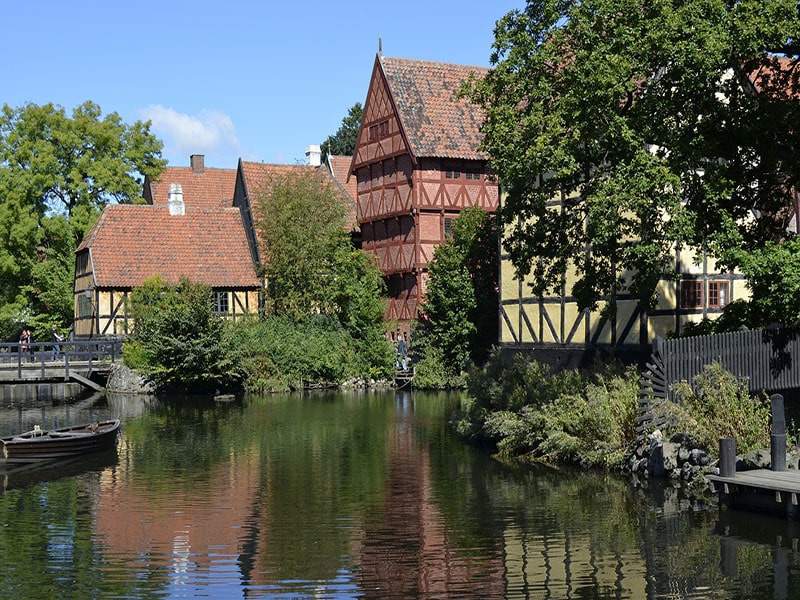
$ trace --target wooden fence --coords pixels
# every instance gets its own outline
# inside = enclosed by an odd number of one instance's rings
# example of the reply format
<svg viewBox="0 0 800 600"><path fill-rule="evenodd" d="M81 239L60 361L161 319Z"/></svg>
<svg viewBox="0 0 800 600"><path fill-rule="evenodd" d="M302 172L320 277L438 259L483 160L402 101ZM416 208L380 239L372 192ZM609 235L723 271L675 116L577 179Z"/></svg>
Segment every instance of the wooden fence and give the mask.
<svg viewBox="0 0 800 600"><path fill-rule="evenodd" d="M749 390L771 392L800 388L800 334L796 331L779 327L762 330L748 330L704 336L699 336L666 340L659 338L654 341L651 359L642 375L637 430L641 436L647 426L660 426L664 422L655 422L651 407L652 403L665 399L674 400L672 385L680 381L691 381L709 364L717 362L734 375L749 378Z"/></svg>

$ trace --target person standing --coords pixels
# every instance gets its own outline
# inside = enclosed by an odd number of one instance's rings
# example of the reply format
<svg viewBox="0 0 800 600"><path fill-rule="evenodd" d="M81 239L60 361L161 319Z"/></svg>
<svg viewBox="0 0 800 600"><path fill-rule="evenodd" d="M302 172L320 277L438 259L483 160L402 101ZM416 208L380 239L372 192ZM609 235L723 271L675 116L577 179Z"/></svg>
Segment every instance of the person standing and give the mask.
<svg viewBox="0 0 800 600"><path fill-rule="evenodd" d="M403 371L406 371L406 367L407 347L402 334L399 334L398 337L396 367L400 367L401 365Z"/></svg>
<svg viewBox="0 0 800 600"><path fill-rule="evenodd" d="M28 329L27 332L27 343L29 352L30 362L33 363L35 362L35 350L33 344L32 331Z"/></svg>
<svg viewBox="0 0 800 600"><path fill-rule="evenodd" d="M52 361L56 361L61 354L61 343L65 339L59 334L55 325L53 325L51 329L52 356Z"/></svg>
<svg viewBox="0 0 800 600"><path fill-rule="evenodd" d="M29 334L27 329L23 329L20 335L19 344L20 362L24 362L25 357L23 356L28 352L29 338Z"/></svg>

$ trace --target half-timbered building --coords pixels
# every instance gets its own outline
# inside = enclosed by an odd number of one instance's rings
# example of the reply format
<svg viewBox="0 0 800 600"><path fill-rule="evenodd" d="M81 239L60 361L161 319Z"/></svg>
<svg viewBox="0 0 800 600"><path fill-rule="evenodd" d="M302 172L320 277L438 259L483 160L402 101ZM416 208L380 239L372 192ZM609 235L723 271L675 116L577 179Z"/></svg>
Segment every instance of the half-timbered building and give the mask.
<svg viewBox="0 0 800 600"><path fill-rule="evenodd" d="M168 167L157 180L146 180L143 192L147 205L108 205L76 251L76 275L74 285L74 333L76 337L124 335L131 331L132 323L126 309L126 300L133 288L142 285L149 277L160 275L167 283L176 284L182 276L211 286L215 313L231 318L259 311L261 285L250 251L241 211L232 207L236 171L232 169L205 169L202 155L192 155L190 168Z"/></svg>
<svg viewBox="0 0 800 600"><path fill-rule="evenodd" d="M738 299L749 299L750 293L745 278L740 272L723 270L711 253L675 248L671 274L663 277L656 286L657 304L652 309L642 310L635 298L623 291L615 298L616 310L609 315L603 314L604 303L600 302L596 310L578 310L577 300L571 293L575 280L574 273L564 272L559 293L537 298L531 293L530 275L519 279L507 254L501 254L500 289L500 344L505 347L548 349L549 357L557 356L560 363L565 365L565 359L578 362L599 350L612 349L618 355L630 350L631 357L649 355L654 340L685 332L689 324L719 317L727 305ZM782 59L776 64L765 64L750 73L742 83L747 93L762 94L771 81L770 93L776 93L775 82L781 82L789 88L790 75L796 71L796 63ZM795 189L787 190L787 202L781 212L773 216L781 222L789 235L795 235L800 228L800 195ZM550 210L561 211L569 204L564 197L554 197L549 204ZM630 279L629 274L618 272L618 276L624 281ZM790 91L782 100L797 100Z"/></svg>
<svg viewBox="0 0 800 600"><path fill-rule="evenodd" d="M424 296L428 265L436 246L444 241L453 221L464 208L477 206L489 211L497 210L499 196L497 184L487 175L487 156L480 151L482 110L456 95L462 85L471 75L483 77L486 68L386 57L379 54L375 61L350 172L357 182L357 218L361 228L363 249L375 255L387 281L389 300L385 317L407 331Z"/></svg>

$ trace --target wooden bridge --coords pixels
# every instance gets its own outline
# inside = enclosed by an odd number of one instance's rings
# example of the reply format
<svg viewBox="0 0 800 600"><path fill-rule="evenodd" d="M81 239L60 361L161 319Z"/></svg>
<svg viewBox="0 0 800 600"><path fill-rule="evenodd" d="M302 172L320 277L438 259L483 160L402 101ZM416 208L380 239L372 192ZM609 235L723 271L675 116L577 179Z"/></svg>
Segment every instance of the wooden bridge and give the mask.
<svg viewBox="0 0 800 600"><path fill-rule="evenodd" d="M88 388L99 391L105 388L96 381L106 379L114 362L121 360L123 338L104 338L92 340L66 341L60 343L60 352L54 354L53 344L49 342L32 342L29 349L23 350L19 343L0 343L0 385L9 384L18 385L75 381Z"/></svg>

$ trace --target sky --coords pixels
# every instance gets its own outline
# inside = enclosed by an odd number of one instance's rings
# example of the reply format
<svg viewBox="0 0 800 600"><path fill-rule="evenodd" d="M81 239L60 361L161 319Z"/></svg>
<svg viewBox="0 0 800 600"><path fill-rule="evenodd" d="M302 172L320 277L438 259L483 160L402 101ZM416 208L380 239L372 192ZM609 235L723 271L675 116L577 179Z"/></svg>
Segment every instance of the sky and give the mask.
<svg viewBox="0 0 800 600"><path fill-rule="evenodd" d="M204 154L206 167L235 168L238 160L285 164L303 163L307 145L319 144L338 130L350 107L365 98L379 44L385 56L489 67L496 21L511 10L524 8L525 0L499 0L307 1L243 0L235 2L144 0L138 2L37 0L30 2L7 2L3 9L4 30L0 40L0 105L56 104L68 113L88 100L100 105L103 115L116 112L126 124L151 120L151 131L165 144L162 153L172 167L189 166L190 154Z"/></svg>

